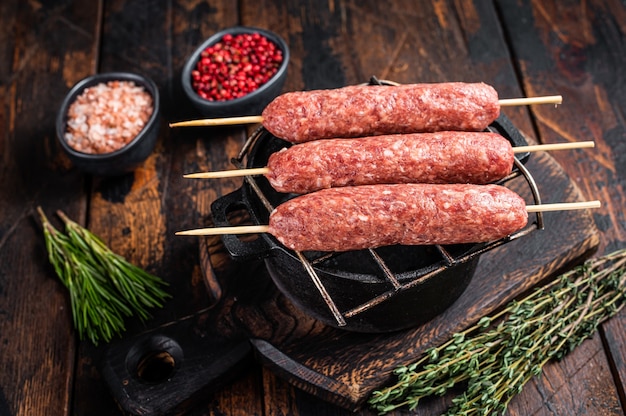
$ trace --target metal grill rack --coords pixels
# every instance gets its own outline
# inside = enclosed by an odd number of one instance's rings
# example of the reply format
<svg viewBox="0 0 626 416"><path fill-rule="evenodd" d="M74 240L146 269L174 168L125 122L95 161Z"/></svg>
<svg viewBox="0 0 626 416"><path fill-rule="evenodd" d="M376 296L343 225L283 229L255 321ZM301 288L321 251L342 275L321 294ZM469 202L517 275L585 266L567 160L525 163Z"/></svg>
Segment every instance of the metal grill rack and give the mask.
<svg viewBox="0 0 626 416"><path fill-rule="evenodd" d="M529 220L526 227L510 235L498 240L483 244L476 245L472 250L465 252L460 255L455 255L443 246L436 245L436 250L442 258L442 265L410 281L402 283L392 269L377 252L375 248L366 250L382 273L382 278L388 281L390 289L379 294L366 301L347 310L341 311L326 288L315 270L315 266L320 265L341 253L325 253L316 257L300 252L295 253L335 319L339 327L346 326L346 320L391 299L400 292L421 284L447 269L475 259L482 254L492 250L509 242L523 237L536 230L544 228L543 216L541 212L533 212L534 220ZM503 184L521 175L526 181L536 205L541 204L541 197L535 181L531 174L521 161L517 157L513 159L515 168L511 174L496 183ZM231 161L238 168L244 169L245 165L244 161L252 146L263 132L263 127L259 127L250 136L242 148L239 155ZM268 211L271 212L274 208L253 176L245 176L245 180Z"/></svg>

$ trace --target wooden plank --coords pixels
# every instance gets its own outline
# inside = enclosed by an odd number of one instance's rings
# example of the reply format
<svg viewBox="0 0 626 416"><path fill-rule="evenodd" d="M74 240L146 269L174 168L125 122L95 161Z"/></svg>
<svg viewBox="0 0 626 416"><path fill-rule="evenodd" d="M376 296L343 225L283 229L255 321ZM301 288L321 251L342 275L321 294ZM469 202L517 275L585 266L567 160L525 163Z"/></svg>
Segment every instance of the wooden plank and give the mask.
<svg viewBox="0 0 626 416"><path fill-rule="evenodd" d="M626 64L626 55L622 52L626 35L626 12L621 1L600 0L588 2L568 1L529 2L497 1L523 78L524 88L528 93L539 94L548 91L560 90L564 97L564 103L556 113L538 107L533 109L542 141L548 143L560 141L594 140L597 148L590 157L580 158L578 152L566 152L555 154L556 158L589 198L600 198L604 206L595 212L594 219L601 232L600 254L624 247L626 240L626 223L623 209L626 204L624 181L626 177L626 154L624 147L626 136L626 124L623 113L626 103L623 69ZM622 311L619 315L603 326L610 355L607 360L611 363L622 407L626 401L626 342L624 335L626 312ZM584 363L587 357L584 352L574 351L574 359ZM612 391L612 381L605 377L606 391Z"/></svg>
<svg viewBox="0 0 626 416"><path fill-rule="evenodd" d="M615 386L608 383L606 378L601 375L610 375L610 369L606 359L600 334L596 335L582 344L572 353L559 362L546 365L541 376L533 378L524 388L522 392L511 403L507 414L514 415L574 415L584 414L597 415L624 415Z"/></svg>
<svg viewBox="0 0 626 416"><path fill-rule="evenodd" d="M60 226L53 212L60 208L80 221L84 220L85 208L84 180L82 176L68 170L68 161L62 154L55 136L55 119L58 106L70 86L94 69L99 30L99 2L79 4L32 3L8 0L0 4L0 100L0 166L0 316L0 413L9 415L44 414L55 408L56 414L69 414L76 347L73 336L67 293L48 262L42 232L34 209L40 204L56 226Z"/></svg>
<svg viewBox="0 0 626 416"><path fill-rule="evenodd" d="M616 380L617 389L623 408L626 401L626 353L623 352L626 350L626 331L623 330L626 328L626 311L622 310L619 314L603 325L604 337L606 341L606 348L610 351L609 362L611 371Z"/></svg>
<svg viewBox="0 0 626 416"><path fill-rule="evenodd" d="M622 111L626 102L623 92L622 68L626 61L626 56L617 52L623 45L625 12L621 1L603 1L529 2L499 1L499 5L523 79L524 88L529 95L558 91L564 96L564 102L556 112L547 107L537 106L532 109L543 142L595 140L596 149L584 163L580 163L579 152L558 152L553 156L577 182L586 196L603 199L604 207L596 212L596 222L602 233L602 246L612 250L623 247L626 240L626 232L623 208L626 204L623 185L625 153L623 147L626 128ZM523 30L531 26L532 32Z"/></svg>
<svg viewBox="0 0 626 416"><path fill-rule="evenodd" d="M237 24L236 2L226 1L208 3L192 1L163 2L107 2L103 18L103 35L98 72L121 71L137 72L151 77L160 88L162 107L161 128L156 149L143 165L131 174L116 178L94 178L88 216L90 229L103 238L112 249L169 282L173 297L164 310L155 311L153 319L145 323L129 321L124 339L165 322L176 320L211 304L198 268L199 263L197 241L175 237L173 232L204 222L209 212L208 201L241 185L237 180L220 182L221 188L212 182L184 180L182 174L198 170L219 170L230 166L229 160L237 154L245 133L241 128L225 129L200 129L172 132L167 125L169 121L196 116L191 104L184 98L180 82L180 71L186 58L198 44L218 30ZM108 348L80 343L74 409L77 414L116 414L118 408L101 374L101 366ZM234 409L254 409L261 406L240 392L254 392L255 377L251 376L206 399L216 411L232 414Z"/></svg>

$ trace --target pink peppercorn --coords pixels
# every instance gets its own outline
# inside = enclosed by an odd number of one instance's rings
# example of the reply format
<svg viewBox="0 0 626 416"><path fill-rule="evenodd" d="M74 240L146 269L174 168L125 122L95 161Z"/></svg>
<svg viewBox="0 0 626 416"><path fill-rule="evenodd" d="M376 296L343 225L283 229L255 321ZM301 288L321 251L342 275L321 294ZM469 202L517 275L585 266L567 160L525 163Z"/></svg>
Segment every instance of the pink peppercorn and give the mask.
<svg viewBox="0 0 626 416"><path fill-rule="evenodd" d="M194 69L191 73L191 84L196 93L205 100L212 101L224 101L242 97L257 89L269 81L277 72L283 61L282 51L272 42L264 36L258 33L245 33L235 35L227 34L222 37L220 41L204 49Z"/></svg>

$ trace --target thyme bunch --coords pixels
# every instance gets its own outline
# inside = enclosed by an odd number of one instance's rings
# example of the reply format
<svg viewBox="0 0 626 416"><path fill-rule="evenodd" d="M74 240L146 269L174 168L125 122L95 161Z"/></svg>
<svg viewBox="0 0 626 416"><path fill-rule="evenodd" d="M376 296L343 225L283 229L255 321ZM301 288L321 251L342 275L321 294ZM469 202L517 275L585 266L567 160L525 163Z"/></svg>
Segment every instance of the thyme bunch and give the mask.
<svg viewBox="0 0 626 416"><path fill-rule="evenodd" d="M457 385L464 387L464 392L453 399L445 415L482 415L504 413L511 399L520 392L527 381L542 372L542 368L549 360L562 358L594 333L601 322L614 315L624 306L626 299L626 248L600 258L593 259L563 274L549 284L535 290L522 300L510 302L503 310L489 317L484 317L465 331L453 334L449 340L440 346L428 349L417 362L396 368L397 383L372 393L369 402L370 406L382 414L407 405L410 411L416 408L421 399L431 396L441 396Z"/></svg>
<svg viewBox="0 0 626 416"><path fill-rule="evenodd" d="M137 314L142 321L150 317L149 308L163 307L163 302L171 296L164 290L167 283L159 278L130 263L107 247L97 236L70 219L62 211L56 212L65 224L65 234L51 224L42 209L38 206L37 210L41 220L49 260L62 283L68 289L74 326L81 340L88 339L96 345L101 341L107 342L125 330L124 319Z"/></svg>

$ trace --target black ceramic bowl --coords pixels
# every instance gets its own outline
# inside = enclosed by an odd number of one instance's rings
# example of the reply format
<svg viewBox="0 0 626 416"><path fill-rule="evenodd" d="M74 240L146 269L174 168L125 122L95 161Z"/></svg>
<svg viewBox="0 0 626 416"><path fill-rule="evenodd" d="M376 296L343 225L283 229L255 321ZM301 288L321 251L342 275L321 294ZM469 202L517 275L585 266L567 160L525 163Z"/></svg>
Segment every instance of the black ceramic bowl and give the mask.
<svg viewBox="0 0 626 416"><path fill-rule="evenodd" d="M134 73L118 72L112 72L93 75L78 82L67 94L59 110L56 121L56 135L63 149L75 167L87 173L103 176L113 176L131 172L145 160L154 149L158 135L160 108L160 100L157 86L151 79ZM133 81L135 85L142 86L153 98L153 112L143 128L128 144L118 150L101 154L91 154L78 151L72 148L65 139L68 108L86 88L114 80L125 81Z"/></svg>
<svg viewBox="0 0 626 416"><path fill-rule="evenodd" d="M186 95L195 107L204 117L225 117L259 115L268 103L280 94L287 76L287 69L290 56L289 49L285 41L275 33L260 28L237 26L218 32L203 42L192 54L187 60L183 68L181 76L183 89ZM201 54L207 47L220 41L226 34L235 35L244 33L248 34L259 33L277 46L283 52L283 61L278 70L269 81L253 91L242 97L223 101L209 101L198 95L192 86L191 74L200 58Z"/></svg>

